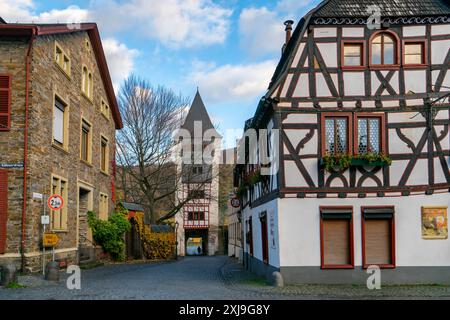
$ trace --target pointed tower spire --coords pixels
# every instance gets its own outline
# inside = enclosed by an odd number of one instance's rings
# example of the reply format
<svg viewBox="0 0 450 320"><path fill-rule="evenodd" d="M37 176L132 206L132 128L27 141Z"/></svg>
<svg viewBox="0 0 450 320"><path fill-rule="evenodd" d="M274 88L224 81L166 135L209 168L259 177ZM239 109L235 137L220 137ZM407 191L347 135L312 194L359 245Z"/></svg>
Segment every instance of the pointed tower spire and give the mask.
<svg viewBox="0 0 450 320"><path fill-rule="evenodd" d="M200 94L198 87L197 91L193 101L182 128L191 131L189 132L194 132L194 122L202 122L202 128L203 132L209 129L215 129L210 118L203 101ZM218 137L220 135L216 132Z"/></svg>

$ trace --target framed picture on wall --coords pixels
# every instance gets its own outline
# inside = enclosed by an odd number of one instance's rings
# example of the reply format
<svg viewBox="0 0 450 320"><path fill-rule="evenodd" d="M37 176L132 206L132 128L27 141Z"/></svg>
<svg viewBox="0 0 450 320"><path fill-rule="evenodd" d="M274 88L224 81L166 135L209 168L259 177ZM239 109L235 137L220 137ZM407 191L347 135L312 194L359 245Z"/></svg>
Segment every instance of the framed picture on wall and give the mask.
<svg viewBox="0 0 450 320"><path fill-rule="evenodd" d="M422 239L448 239L448 207L422 207L422 214L421 218L422 224Z"/></svg>

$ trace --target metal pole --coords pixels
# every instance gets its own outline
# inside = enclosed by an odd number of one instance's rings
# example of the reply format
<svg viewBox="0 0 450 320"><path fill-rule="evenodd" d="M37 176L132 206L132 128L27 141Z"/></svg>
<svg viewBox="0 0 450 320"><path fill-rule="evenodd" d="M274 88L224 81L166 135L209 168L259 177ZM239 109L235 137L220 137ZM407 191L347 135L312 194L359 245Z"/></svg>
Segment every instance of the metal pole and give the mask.
<svg viewBox="0 0 450 320"><path fill-rule="evenodd" d="M43 259L42 257L43 263L43 270L42 270L44 277L45 275L45 253L46 255L45 246L43 242L42 241L43 249ZM46 213L45 206L46 205L44 199L45 201L45 196L44 193L42 197L43 207L43 214L45 217ZM43 237L44 237L46 230L46 224L43 224Z"/></svg>

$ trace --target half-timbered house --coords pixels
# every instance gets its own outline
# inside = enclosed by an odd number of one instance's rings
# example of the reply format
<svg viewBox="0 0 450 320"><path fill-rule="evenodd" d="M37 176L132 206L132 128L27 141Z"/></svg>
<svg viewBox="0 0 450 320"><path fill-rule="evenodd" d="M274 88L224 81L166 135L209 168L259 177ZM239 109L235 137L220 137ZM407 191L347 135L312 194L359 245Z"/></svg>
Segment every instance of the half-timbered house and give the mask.
<svg viewBox="0 0 450 320"><path fill-rule="evenodd" d="M242 202L242 222L245 238L244 259L248 268L258 273L269 275L276 271L281 273L286 283L351 282L365 283L369 266L380 266L383 283L441 283L450 281L450 243L447 226L447 208L450 203L450 177L449 166L450 144L449 128L450 56L450 4L443 0L404 0L400 1L376 0L330 0L323 2L301 19L294 31L292 21L286 21L286 43L280 60L266 94L262 99L253 118L246 123L246 128L279 130L279 145L269 143L269 155L279 154L278 170L271 175L253 179L253 183L243 183L250 176L259 176L258 165L248 163L236 166L236 175ZM259 150L248 150L251 155Z"/></svg>

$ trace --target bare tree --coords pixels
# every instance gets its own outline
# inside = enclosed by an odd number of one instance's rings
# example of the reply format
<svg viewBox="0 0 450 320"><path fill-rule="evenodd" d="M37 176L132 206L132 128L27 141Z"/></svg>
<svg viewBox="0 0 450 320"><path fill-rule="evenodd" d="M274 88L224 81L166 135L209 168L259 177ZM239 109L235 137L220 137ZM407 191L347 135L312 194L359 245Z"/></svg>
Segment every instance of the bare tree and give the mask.
<svg viewBox="0 0 450 320"><path fill-rule="evenodd" d="M176 94L171 90L160 86L155 88L149 82L135 76L131 76L125 81L118 98L120 110L123 118L124 128L117 133L117 147L118 177L119 187L122 191L124 200L143 204L146 209L151 224L158 222L161 215L164 215L164 219L172 217L191 199L187 197L179 198L179 192L181 185L180 181L187 178L177 170L177 164L173 162L172 153L176 142L173 138L174 133L181 127L184 119L184 111L188 105L189 99ZM200 191L202 184L197 184Z"/></svg>

